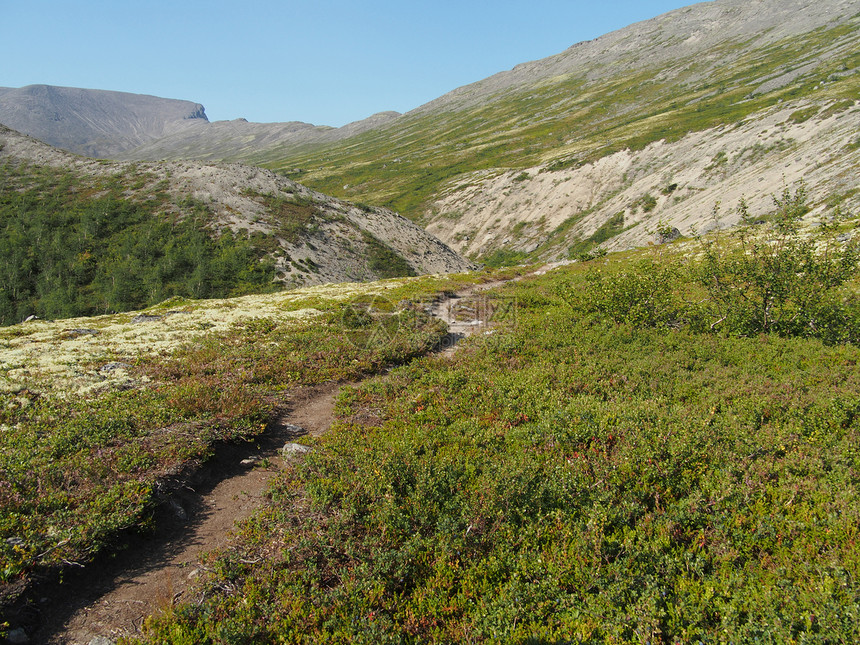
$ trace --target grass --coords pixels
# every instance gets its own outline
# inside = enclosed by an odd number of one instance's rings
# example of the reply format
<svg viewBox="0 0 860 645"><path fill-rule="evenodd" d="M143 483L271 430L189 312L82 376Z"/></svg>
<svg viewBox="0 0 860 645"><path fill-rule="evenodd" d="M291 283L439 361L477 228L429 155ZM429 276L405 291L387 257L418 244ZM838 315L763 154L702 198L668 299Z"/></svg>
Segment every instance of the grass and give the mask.
<svg viewBox="0 0 860 645"><path fill-rule="evenodd" d="M527 258L527 254L523 252L506 249L498 249L482 259L487 267L503 267L514 266L523 263Z"/></svg>
<svg viewBox="0 0 860 645"><path fill-rule="evenodd" d="M95 318L17 325L0 330L0 515L0 585L75 561L84 561L110 546L118 531L146 524L153 502L153 487L160 478L208 455L216 442L244 440L259 434L270 421L272 396L296 386L329 381L355 380L429 351L445 333L445 327L428 318L415 303L432 299L438 292L490 277L476 274L387 281L365 285L330 285L291 292L214 301L173 300L145 311L142 323L134 313ZM364 301L365 323L355 327L340 313L346 303ZM372 342L377 337L387 338L384 344Z"/></svg>
<svg viewBox="0 0 860 645"><path fill-rule="evenodd" d="M773 272L748 271L750 258L771 257L759 238L745 238L749 255L698 242L599 259L588 252L625 223L615 217L574 251L593 259L487 293L507 313L492 332L474 337L450 360L428 354L446 331L421 311L438 293L523 273L516 268L465 276L402 279L219 301L171 300L144 311L150 319L133 324L131 314L10 326L0 334L0 586L110 550L118 532L148 524L156 484L166 474L205 458L217 442L247 440L266 428L274 397L301 384L367 379L342 391L333 430L311 443L314 450L279 474L265 507L241 526L236 549L208 555L199 596L147 621L142 643L345 642L356 643L481 642L852 642L860 626L860 452L857 269L822 305L809 272L782 265L789 284L827 316L828 334L798 323L804 308L788 297L788 321L757 331L755 315L714 318L759 294ZM770 77L854 28L846 27L745 52L741 43L727 43L720 59L734 61L714 72L692 63L678 78L667 82L648 72L617 75L592 85L571 77L472 111L407 119L394 131L364 133L345 146L303 151L282 165L306 168L302 181L339 193L394 207L416 218L439 187L469 171L554 161L561 167L723 123L732 124L782 100L826 100L845 107L856 94L856 79L836 76L830 61L792 85L756 96L751 81ZM303 204L282 202L277 215L298 234L313 226L317 215ZM379 266L400 272L396 259L377 248ZM685 87L683 81L707 70L707 82ZM495 265L523 260L501 253Z"/></svg>
<svg viewBox="0 0 860 645"><path fill-rule="evenodd" d="M424 356L343 392L338 402L338 421L303 460L280 474L268 505L243 525L238 549L210 555L211 576L196 599L148 621L143 643L332 642L368 643L455 642L851 642L860 624L858 528L860 524L860 399L859 350L854 344L825 345L817 339L758 334L745 337L631 317L620 323L594 309L589 313L570 304L570 290L594 288L595 270L622 276L641 269L641 252L568 267L508 286L492 295L515 308L495 333L472 338L451 360ZM652 268L685 262L689 274L664 273L694 279L700 259L657 249L647 252ZM683 294L683 282L667 282Z"/></svg>

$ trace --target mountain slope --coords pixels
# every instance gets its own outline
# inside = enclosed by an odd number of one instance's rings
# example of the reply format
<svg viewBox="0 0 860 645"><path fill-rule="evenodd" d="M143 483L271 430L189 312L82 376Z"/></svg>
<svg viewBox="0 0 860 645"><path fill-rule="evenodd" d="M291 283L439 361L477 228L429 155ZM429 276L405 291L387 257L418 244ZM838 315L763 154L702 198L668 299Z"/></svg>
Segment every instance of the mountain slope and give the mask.
<svg viewBox="0 0 860 645"><path fill-rule="evenodd" d="M591 83L629 72L638 72L651 68L663 68L660 80L685 77L685 68L671 66L680 62L689 65L699 65L699 78L685 79L695 82L703 79L707 72L739 63L749 51L780 45L787 39L840 25L860 10L857 0L828 0L812 3L807 0L717 0L690 5L610 33L596 39L579 43L554 56L526 63L473 84L459 88L413 111L412 115L479 106L501 98L504 93L531 86L538 90L543 86L556 84L565 75L575 75ZM697 54L704 54L704 59L692 60Z"/></svg>
<svg viewBox="0 0 860 645"><path fill-rule="evenodd" d="M208 122L203 106L193 102L120 92L39 85L33 85L20 88L0 88L0 123L25 134L33 136L50 145L88 156L109 157L127 149L161 137L191 123Z"/></svg>
<svg viewBox="0 0 860 645"><path fill-rule="evenodd" d="M738 209L742 202L753 217L765 216L783 192L802 189L813 207L807 218L813 220L823 216L837 206L846 211L860 211L857 170L860 165L860 107L852 101L836 101L819 108L815 103L782 104L740 124L692 132L676 142L657 141L636 152L627 149L567 168L550 163L524 169L478 171L460 178L431 202L428 229L462 253L479 256L502 252L533 255L549 259L575 257L599 245L610 250L622 250L658 241L660 229L673 228L686 235L736 225L741 217Z"/></svg>
<svg viewBox="0 0 860 645"><path fill-rule="evenodd" d="M95 161L63 152L0 126L0 230L5 259L0 300L0 317L6 325L33 313L61 317L141 307L171 296L210 297L332 282L372 280L403 275L463 271L474 266L417 225L386 209L354 205L316 192L267 170L234 164L215 166L189 162L137 163Z"/></svg>
<svg viewBox="0 0 860 645"><path fill-rule="evenodd" d="M247 162L273 168L326 194L391 208L434 231L445 243L474 256L510 253L551 259L573 255L598 243L615 249L645 243L660 223L688 233L708 226L715 202L724 201L722 225L730 225L741 195L756 210L766 209L774 194L804 178L817 213L839 201L846 209L858 206L852 169L857 163L855 139L849 136L856 123L855 101L860 94L860 0L715 0L667 13L456 90L406 114L385 113L337 130L301 124L256 124L240 121L210 123L194 120L160 138L120 153L126 159L181 158Z"/></svg>
<svg viewBox="0 0 860 645"><path fill-rule="evenodd" d="M839 114L824 125L842 122L860 91L860 3L856 0L793 1L767 0L748 2L718 0L681 9L574 47L557 56L527 64L456 91L403 116L383 128L319 149L278 156L261 151L256 160L284 169L302 168L296 179L343 197L387 205L428 226L445 240L470 253L484 254L505 247L503 241L513 239L508 230L496 230L493 244L485 237L480 244L462 245L464 235L497 226L494 220L485 221L485 212L495 207L468 189L483 173L507 174L522 179L499 188L498 196L524 186L521 171L558 170L597 163L627 149L636 154L661 140L677 163L708 165L718 150L674 152L672 147L693 132L708 140L721 128L791 116ZM524 227L546 220L544 233L535 232L523 248L535 249L553 241L555 250L574 246L616 216L626 205L604 211L587 228L557 230L559 199L544 204L536 187ZM750 171L743 182L733 176L730 192L765 201L782 180L780 166L792 161L757 147L756 154L767 161L764 179ZM617 182L596 182L582 186L590 196L585 205L563 204L569 217L609 200L622 188ZM831 193L853 189L835 168L832 182L826 180L812 197L821 204ZM836 160L845 142L835 133L828 148L816 144L815 153ZM735 159L756 142L738 139L739 148L722 151ZM694 216L700 227L709 217L713 202ZM663 211L665 218L678 221L690 215ZM512 229L521 223L516 214L506 227ZM713 195L723 190L711 181ZM790 183L804 173L800 172L787 179Z"/></svg>

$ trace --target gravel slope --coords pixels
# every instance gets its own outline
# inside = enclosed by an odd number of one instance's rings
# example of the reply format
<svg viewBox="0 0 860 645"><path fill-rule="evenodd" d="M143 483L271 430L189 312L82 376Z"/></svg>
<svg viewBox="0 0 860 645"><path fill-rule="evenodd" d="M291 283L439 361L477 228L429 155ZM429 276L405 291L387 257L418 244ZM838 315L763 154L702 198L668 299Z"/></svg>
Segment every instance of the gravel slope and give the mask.
<svg viewBox="0 0 860 645"><path fill-rule="evenodd" d="M546 250L546 260L564 256L570 243L590 236L602 225L621 212L626 230L604 245L613 251L649 244L659 223L674 226L684 235L738 223L737 205L743 197L753 217L773 210L773 198L804 183L813 210L808 217L813 220L822 214L830 200L844 195L843 210L860 211L857 172L860 162L860 101L851 108L827 116L826 105L819 115L797 124L789 117L807 104L786 105L742 124L692 133L675 143L656 142L637 152L624 150L577 168L555 171L539 166L522 171L486 171L459 178L428 208L428 217L436 216L427 229L460 252L482 254L501 248L531 252L544 244L556 228L569 221L576 221L559 239L559 245ZM653 209L645 211L641 198L650 195L656 200ZM714 219L714 206L721 205Z"/></svg>

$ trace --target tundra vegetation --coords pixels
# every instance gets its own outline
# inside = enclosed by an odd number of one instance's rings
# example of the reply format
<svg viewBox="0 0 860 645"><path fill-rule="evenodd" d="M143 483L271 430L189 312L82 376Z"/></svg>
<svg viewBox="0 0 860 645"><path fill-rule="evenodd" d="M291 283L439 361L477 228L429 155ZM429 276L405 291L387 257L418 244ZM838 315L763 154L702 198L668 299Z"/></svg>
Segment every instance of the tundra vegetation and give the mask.
<svg viewBox="0 0 860 645"><path fill-rule="evenodd" d="M280 295L268 309L224 318L252 301L220 302L177 346L160 344L107 346L107 325L134 325L129 314L84 322L11 324L32 313L51 318L149 306L140 322L202 312L207 298L270 290L273 270L253 236L205 233L206 205L189 200L165 210L166 192L132 204L124 199L129 177L106 177L101 187L83 186L68 174L4 167L0 176L0 324L0 433L0 594L32 576L115 549L122 530L149 530L159 482L207 457L219 442L252 440L272 422L278 400L300 385L365 380L341 390L334 427L277 475L264 507L240 526L236 544L208 556L192 602L171 605L147 621L137 643L246 643L853 642L860 631L860 348L857 223L838 211L857 189L847 184L826 203L833 217L810 230L802 221L809 211L803 186L774 197L773 212L754 223L740 203L741 228L608 257L600 245L627 228L623 211L571 246L565 235L588 211L567 219L531 254L502 248L485 258L490 267L522 262L563 241L572 264L485 292L499 314L492 332L471 337L451 358L431 353L447 330L423 312L437 294L520 271L406 279ZM425 224L433 197L478 171L512 172L516 183L528 182L535 166L554 172L714 127L732 127L785 103L795 124L854 109L857 93L857 22L758 45L728 41L670 70L624 67L609 76L578 71L447 112L417 111L386 127L331 144L254 154L254 159L331 194L391 207ZM297 240L320 224L320 212L302 200L266 201L284 239ZM104 385L67 393L50 385L61 367L74 375L125 371L122 390ZM392 277L410 269L370 234L362 236L374 268ZM649 213L679 187L668 178L665 189L642 194L630 209ZM53 366L4 360L26 345L54 356ZM728 173L733 157L722 151L706 170L718 176ZM93 334L96 353L61 348ZM762 156L764 142L740 153ZM795 81L769 84L795 69Z"/></svg>
<svg viewBox="0 0 860 645"><path fill-rule="evenodd" d="M10 360L0 360L0 584L72 562L85 562L95 553L111 546L119 530L147 524L155 499L153 490L158 481L209 455L216 442L249 440L264 431L274 414L275 404L295 387L329 381L353 381L429 351L445 333L444 324L429 317L416 302L432 300L438 292L487 277L444 277L310 288L304 291L211 302L173 299L133 317L128 314L53 323L28 323L0 329L0 345ZM127 373L119 390L103 377L101 386L74 389L86 372L100 376L117 369ZM163 319L190 320L182 343L170 338L171 329ZM21 346L41 348L43 363L31 353L22 365L14 360ZM222 324L233 306L245 308L228 324ZM93 334L94 342L78 345L78 336ZM86 328L69 328L67 323L91 325ZM147 334L136 329L155 325ZM370 342L382 336L387 342Z"/></svg>
<svg viewBox="0 0 860 645"><path fill-rule="evenodd" d="M860 413L858 260L856 243L843 242L855 223L833 220L809 233L798 228L805 204L800 190L777 197L771 219L728 234L584 261L496 289L486 296L506 305L494 333L471 337L452 358L426 354L341 392L337 422L327 435L307 441L314 450L279 474L266 507L242 525L239 546L209 556L209 576L195 601L170 607L148 621L141 643L676 642L851 642L860 627L860 487ZM223 344L192 350L212 353L205 363L220 365ZM313 364L290 368L313 379Z"/></svg>
<svg viewBox="0 0 860 645"><path fill-rule="evenodd" d="M140 199L128 199L126 192L135 185L133 173L118 173L95 182L82 180L72 173L22 165L5 164L0 171L0 325L11 325L33 314L43 318L65 318L130 310L155 304L173 296L196 298L213 298L275 290L274 265L258 239L233 234L229 229L219 232L210 230L211 213L204 203L188 198L170 206L168 195L156 190Z"/></svg>

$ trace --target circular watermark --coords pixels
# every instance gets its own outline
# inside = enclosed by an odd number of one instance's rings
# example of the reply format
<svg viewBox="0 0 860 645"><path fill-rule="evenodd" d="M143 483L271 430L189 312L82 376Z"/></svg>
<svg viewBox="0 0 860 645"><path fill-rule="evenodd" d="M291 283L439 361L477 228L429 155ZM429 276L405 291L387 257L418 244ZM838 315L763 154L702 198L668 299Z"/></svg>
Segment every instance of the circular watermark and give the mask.
<svg viewBox="0 0 860 645"><path fill-rule="evenodd" d="M401 304L381 294L371 294L352 297L339 305L338 321L349 343L362 349L376 348L394 343L400 335L408 330L404 309Z"/></svg>

